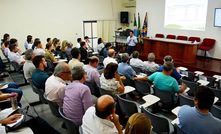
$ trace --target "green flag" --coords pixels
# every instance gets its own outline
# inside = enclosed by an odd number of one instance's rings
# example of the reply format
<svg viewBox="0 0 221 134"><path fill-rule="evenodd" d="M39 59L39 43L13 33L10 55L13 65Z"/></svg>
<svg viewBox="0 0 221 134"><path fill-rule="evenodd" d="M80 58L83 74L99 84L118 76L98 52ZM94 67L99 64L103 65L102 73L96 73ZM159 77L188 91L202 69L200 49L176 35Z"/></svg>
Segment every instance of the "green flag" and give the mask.
<svg viewBox="0 0 221 134"><path fill-rule="evenodd" d="M138 12L138 26L137 35L138 43L141 43L141 37L140 39L141 35L140 37L141 33L140 22L140 16Z"/></svg>

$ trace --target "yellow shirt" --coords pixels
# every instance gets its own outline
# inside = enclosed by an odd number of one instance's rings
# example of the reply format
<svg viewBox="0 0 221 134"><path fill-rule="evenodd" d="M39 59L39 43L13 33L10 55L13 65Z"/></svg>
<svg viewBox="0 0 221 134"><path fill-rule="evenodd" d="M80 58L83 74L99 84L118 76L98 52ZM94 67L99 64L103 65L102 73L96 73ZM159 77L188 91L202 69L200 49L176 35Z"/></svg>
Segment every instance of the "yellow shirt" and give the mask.
<svg viewBox="0 0 221 134"><path fill-rule="evenodd" d="M45 58L51 60L53 62L55 58L54 57L54 56L51 51L47 50L46 50L45 54Z"/></svg>

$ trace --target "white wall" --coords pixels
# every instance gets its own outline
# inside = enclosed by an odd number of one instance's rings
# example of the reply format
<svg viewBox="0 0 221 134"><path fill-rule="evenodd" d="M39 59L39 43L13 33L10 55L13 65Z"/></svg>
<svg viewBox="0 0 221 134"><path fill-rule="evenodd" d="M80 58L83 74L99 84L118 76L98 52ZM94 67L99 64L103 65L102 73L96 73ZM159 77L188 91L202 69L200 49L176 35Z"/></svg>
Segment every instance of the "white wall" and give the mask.
<svg viewBox="0 0 221 134"><path fill-rule="evenodd" d="M28 34L32 35L34 38L39 37L41 40L44 47L46 43L46 38L50 37L52 38L56 37L62 40L66 40L71 41L75 44L78 37L83 37L83 28L82 24L83 20L116 20L117 27L120 27L120 12L122 8L121 1L117 0L0 0L0 38L2 38L5 33L9 33L11 37L18 39L19 47L21 49L24 51L24 43Z"/></svg>
<svg viewBox="0 0 221 134"><path fill-rule="evenodd" d="M137 0L136 10L137 14L139 12L141 16L141 23L143 23L143 21L146 11L148 14L148 36L150 36L154 37L156 33L163 33L164 35L171 34L179 35L194 36L200 37L202 41L202 39L207 37L210 38L214 38L216 41L215 45L213 49L209 51L209 54L214 58L216 58L221 59L221 28L219 27L215 27L213 26L214 16L214 8L220 8L221 6L221 1L219 0L208 0L208 7L207 18L206 27L205 31L199 31L183 30L165 29L164 26L164 20L165 4L165 0Z"/></svg>

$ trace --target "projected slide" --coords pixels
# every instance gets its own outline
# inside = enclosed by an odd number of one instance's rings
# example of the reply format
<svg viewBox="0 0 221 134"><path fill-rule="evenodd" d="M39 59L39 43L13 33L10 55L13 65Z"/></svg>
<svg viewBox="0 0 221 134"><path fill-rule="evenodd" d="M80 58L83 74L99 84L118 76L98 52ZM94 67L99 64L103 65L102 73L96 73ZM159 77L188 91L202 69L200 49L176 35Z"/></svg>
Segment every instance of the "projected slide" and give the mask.
<svg viewBox="0 0 221 134"><path fill-rule="evenodd" d="M204 31L205 29L206 22L207 10L208 0L166 0L165 6L165 10L164 27L168 29L178 29L193 30L197 30Z"/></svg>

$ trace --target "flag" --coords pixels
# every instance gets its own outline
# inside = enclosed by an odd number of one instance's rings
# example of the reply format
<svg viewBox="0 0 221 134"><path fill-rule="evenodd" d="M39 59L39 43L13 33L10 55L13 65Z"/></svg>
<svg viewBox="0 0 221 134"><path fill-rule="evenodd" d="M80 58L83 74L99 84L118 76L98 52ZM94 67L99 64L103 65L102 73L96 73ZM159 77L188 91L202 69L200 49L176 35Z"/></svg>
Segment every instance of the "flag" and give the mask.
<svg viewBox="0 0 221 134"><path fill-rule="evenodd" d="M134 13L134 31L133 29L134 36L137 36L137 26L136 17Z"/></svg>
<svg viewBox="0 0 221 134"><path fill-rule="evenodd" d="M137 35L138 43L141 43L141 35L139 34L141 34L140 21L140 16L138 12L138 26Z"/></svg>
<svg viewBox="0 0 221 134"><path fill-rule="evenodd" d="M147 13L146 13L143 25L141 32L142 37L145 38L147 37Z"/></svg>

